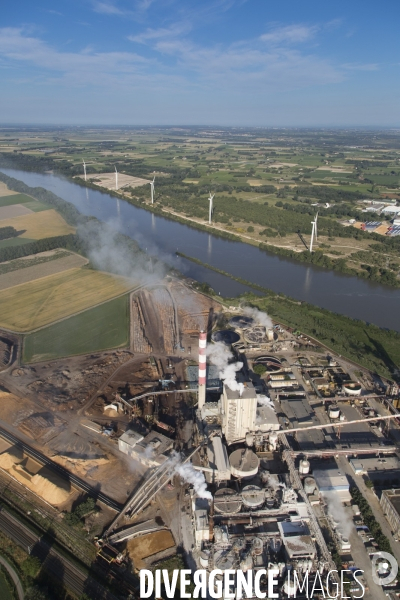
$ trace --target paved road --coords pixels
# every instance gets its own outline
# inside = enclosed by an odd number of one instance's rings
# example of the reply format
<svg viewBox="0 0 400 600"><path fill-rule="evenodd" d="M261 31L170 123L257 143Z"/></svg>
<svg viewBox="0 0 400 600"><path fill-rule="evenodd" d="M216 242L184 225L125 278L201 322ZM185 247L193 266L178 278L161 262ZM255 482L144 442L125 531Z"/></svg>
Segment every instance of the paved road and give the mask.
<svg viewBox="0 0 400 600"><path fill-rule="evenodd" d="M24 600L25 594L24 596L24 591L20 580L17 573L7 560L4 557L0 556L0 562L7 571L12 579L16 588L19 599L20 600Z"/></svg>

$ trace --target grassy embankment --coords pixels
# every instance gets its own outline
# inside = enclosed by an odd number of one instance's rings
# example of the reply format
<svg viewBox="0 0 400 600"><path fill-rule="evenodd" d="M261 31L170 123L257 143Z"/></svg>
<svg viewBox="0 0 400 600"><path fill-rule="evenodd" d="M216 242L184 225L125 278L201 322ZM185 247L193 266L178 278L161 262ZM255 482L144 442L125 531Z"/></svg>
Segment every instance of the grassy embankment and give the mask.
<svg viewBox="0 0 400 600"><path fill-rule="evenodd" d="M266 312L276 321L280 322L315 338L338 354L346 357L372 371L389 378L398 377L397 371L400 364L400 333L393 331L382 329L374 325L350 318L304 302L299 302L240 278L235 277L228 273L189 256L179 254L184 258L224 275L265 294L261 297L254 294L244 294L242 298L229 299L228 305L237 305L243 300ZM206 293L213 292L204 285L199 288Z"/></svg>

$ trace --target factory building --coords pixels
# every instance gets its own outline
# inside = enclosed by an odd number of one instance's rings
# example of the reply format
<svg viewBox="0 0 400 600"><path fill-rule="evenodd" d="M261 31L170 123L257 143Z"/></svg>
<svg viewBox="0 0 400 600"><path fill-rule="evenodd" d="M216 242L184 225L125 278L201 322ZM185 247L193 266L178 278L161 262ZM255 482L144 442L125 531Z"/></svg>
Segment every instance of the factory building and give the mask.
<svg viewBox="0 0 400 600"><path fill-rule="evenodd" d="M220 436L217 435L212 438L207 447L207 454L209 466L211 472L205 472L206 480L210 482L218 482L231 480L231 471L226 448L223 444Z"/></svg>
<svg viewBox="0 0 400 600"><path fill-rule="evenodd" d="M222 429L226 440L228 444L241 441L245 441L246 435L249 431L253 431L256 419L257 402L256 393L253 384L249 382L244 385L243 389L232 390L226 385L224 385L221 399Z"/></svg>
<svg viewBox="0 0 400 600"><path fill-rule="evenodd" d="M278 527L287 557L291 561L308 560L313 561L316 555L316 549L310 534L310 532L307 524L301 521L283 521L278 523Z"/></svg>
<svg viewBox="0 0 400 600"><path fill-rule="evenodd" d="M351 502L351 496L349 490L350 486L346 474L345 476L339 468L330 468L328 469L313 469L313 476L320 493L329 492L336 492L339 496L342 502Z"/></svg>
<svg viewBox="0 0 400 600"><path fill-rule="evenodd" d="M167 460L167 453L173 448L173 441L169 438L157 432L152 431L145 438L130 428L118 439L118 446L120 451L148 467L157 467Z"/></svg>
<svg viewBox="0 0 400 600"><path fill-rule="evenodd" d="M376 485L383 487L389 487L400 484L400 462L397 456L386 456L363 457L357 460L353 459L348 460L356 475L366 475Z"/></svg>
<svg viewBox="0 0 400 600"><path fill-rule="evenodd" d="M385 514L387 520L395 536L398 537L400 536L400 490L387 490L383 491L381 496L380 503Z"/></svg>

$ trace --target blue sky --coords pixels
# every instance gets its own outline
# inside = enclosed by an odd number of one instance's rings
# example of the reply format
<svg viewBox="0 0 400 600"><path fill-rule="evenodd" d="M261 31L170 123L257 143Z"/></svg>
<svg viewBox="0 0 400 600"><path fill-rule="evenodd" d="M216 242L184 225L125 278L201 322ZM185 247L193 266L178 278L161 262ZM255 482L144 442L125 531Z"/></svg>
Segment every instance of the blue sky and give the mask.
<svg viewBox="0 0 400 600"><path fill-rule="evenodd" d="M182 124L286 126L400 126L400 42L399 30L400 4L394 0L344 0L325 2L317 0L65 0L19 0L2 4L0 20L0 123L169 125Z"/></svg>

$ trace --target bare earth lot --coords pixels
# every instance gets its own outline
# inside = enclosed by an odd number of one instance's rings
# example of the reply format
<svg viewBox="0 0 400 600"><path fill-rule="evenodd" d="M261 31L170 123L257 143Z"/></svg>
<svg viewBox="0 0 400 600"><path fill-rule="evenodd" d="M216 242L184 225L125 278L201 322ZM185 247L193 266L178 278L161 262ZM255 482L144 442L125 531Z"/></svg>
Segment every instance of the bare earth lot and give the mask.
<svg viewBox="0 0 400 600"><path fill-rule="evenodd" d="M138 187L150 183L149 180L118 173L118 189L125 187ZM110 173L106 173L96 174L93 178L96 184L111 190L116 190L116 185L115 172Z"/></svg>
<svg viewBox="0 0 400 600"><path fill-rule="evenodd" d="M23 284L59 273L82 266L88 263L87 259L76 254L72 254L68 256L36 265L24 268L0 275L0 290L2 290Z"/></svg>

